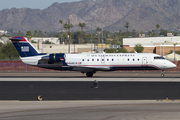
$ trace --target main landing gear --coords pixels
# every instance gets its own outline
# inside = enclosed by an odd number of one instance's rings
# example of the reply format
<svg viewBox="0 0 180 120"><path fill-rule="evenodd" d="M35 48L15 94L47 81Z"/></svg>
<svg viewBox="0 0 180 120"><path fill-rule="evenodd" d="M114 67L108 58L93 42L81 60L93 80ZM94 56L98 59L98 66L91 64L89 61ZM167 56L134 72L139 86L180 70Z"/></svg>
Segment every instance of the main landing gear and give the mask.
<svg viewBox="0 0 180 120"><path fill-rule="evenodd" d="M94 73L92 72L87 72L86 75L88 77L92 77Z"/></svg>
<svg viewBox="0 0 180 120"><path fill-rule="evenodd" d="M161 73L161 77L164 77L164 72L166 71L162 70Z"/></svg>

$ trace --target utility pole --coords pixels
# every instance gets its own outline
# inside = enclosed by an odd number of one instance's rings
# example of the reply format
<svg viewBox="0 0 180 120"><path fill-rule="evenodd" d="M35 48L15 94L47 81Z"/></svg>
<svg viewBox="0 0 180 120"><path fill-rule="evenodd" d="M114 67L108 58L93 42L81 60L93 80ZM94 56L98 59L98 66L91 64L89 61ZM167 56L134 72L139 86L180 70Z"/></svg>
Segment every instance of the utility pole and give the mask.
<svg viewBox="0 0 180 120"><path fill-rule="evenodd" d="M174 45L174 64L175 62L175 48L177 43L172 44Z"/></svg>
<svg viewBox="0 0 180 120"><path fill-rule="evenodd" d="M103 54L103 25L102 27L102 45L101 50Z"/></svg>
<svg viewBox="0 0 180 120"><path fill-rule="evenodd" d="M91 54L92 52L92 23L91 25Z"/></svg>
<svg viewBox="0 0 180 120"><path fill-rule="evenodd" d="M70 19L68 19L68 27L69 39L69 44L68 53L70 53L70 37L71 39L70 34Z"/></svg>

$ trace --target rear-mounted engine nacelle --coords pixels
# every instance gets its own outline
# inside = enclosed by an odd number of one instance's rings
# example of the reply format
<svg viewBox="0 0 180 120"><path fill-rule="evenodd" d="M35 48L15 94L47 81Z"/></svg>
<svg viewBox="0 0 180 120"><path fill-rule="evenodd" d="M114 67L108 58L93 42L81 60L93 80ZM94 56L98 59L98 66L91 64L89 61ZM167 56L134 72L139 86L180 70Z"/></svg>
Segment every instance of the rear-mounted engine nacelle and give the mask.
<svg viewBox="0 0 180 120"><path fill-rule="evenodd" d="M56 54L50 54L49 57L49 62L54 62L52 63L56 62L60 62L64 61L64 54L60 53Z"/></svg>

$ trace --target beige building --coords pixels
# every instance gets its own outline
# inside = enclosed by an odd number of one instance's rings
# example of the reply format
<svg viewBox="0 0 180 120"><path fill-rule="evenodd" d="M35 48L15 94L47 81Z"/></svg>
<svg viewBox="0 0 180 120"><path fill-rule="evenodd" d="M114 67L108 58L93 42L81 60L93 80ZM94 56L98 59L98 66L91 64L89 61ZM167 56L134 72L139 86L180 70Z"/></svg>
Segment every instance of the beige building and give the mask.
<svg viewBox="0 0 180 120"><path fill-rule="evenodd" d="M180 55L178 54L174 54L174 51L173 53L163 56L165 58L171 61L180 61Z"/></svg>
<svg viewBox="0 0 180 120"><path fill-rule="evenodd" d="M68 45L62 44L39 44L38 46L38 43L32 43L33 46L41 53L49 53L47 54L54 53L68 53L69 51L69 45L67 44ZM70 53L91 53L91 44L70 44ZM94 44L92 44L92 52L94 52L93 50L94 48Z"/></svg>
<svg viewBox="0 0 180 120"><path fill-rule="evenodd" d="M180 36L173 36L171 37L151 37L135 38L124 38L123 40L123 44L126 49L130 52L130 51L134 50L134 46L137 44L141 44L144 48L144 53L155 53L163 56L167 54L169 54L170 51L174 51L175 49L175 51L180 50Z"/></svg>

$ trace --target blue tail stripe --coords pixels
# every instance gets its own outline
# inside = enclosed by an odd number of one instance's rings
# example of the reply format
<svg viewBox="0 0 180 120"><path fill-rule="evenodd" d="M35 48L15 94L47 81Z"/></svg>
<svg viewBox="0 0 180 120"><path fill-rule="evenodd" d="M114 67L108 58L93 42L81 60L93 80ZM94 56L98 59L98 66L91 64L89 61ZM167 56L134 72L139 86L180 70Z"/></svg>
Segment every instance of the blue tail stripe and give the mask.
<svg viewBox="0 0 180 120"><path fill-rule="evenodd" d="M23 43L19 42L16 42L18 43L13 43L18 52L21 57L27 57L41 55L27 42L28 43L22 42Z"/></svg>

